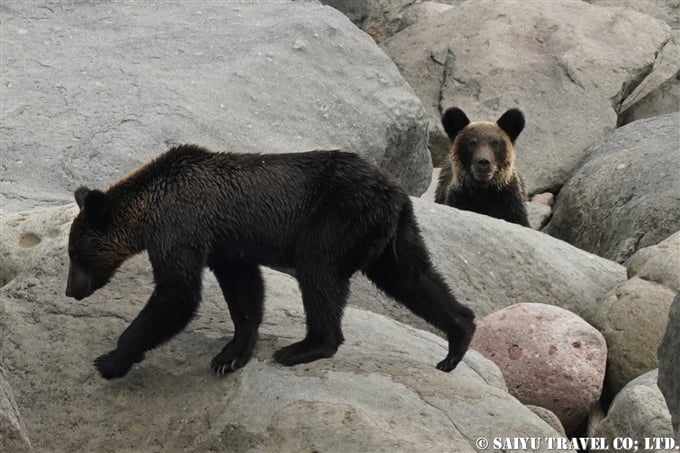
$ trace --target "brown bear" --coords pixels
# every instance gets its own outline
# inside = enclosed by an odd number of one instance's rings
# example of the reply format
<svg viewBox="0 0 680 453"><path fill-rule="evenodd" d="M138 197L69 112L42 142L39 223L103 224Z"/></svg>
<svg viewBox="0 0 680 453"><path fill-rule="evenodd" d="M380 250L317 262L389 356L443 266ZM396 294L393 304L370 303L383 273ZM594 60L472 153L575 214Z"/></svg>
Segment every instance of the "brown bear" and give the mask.
<svg viewBox="0 0 680 453"><path fill-rule="evenodd" d="M435 194L435 202L501 219L529 227L529 222L525 204L526 194L523 182L515 166L515 154L514 143L525 126L524 114L519 109L510 109L499 118L496 123L479 121L471 122L461 109L454 107L446 110L442 118L442 124L451 141L451 147L448 159L442 167Z"/></svg>
<svg viewBox="0 0 680 453"><path fill-rule="evenodd" d="M156 286L145 308L121 335L114 350L94 360L102 377L109 379L123 376L152 349L170 339L188 324L200 304L203 268L208 267L215 273L236 329L233 338L211 362L211 368L220 375L244 366L252 355L263 313L264 285L259 266L293 269L299 283L306 315L307 333L303 340L276 351L274 359L287 366L333 356L344 339L341 328L341 319L348 295L350 276L360 270L383 291L444 332L449 342L449 354L436 367L450 372L465 354L475 329L473 312L455 299L441 275L434 268L416 222L410 198L384 172L351 152L323 151L289 154L252 154L216 153L194 145L176 146L110 187L106 192L80 187L74 194L80 210L71 227L68 249L70 263L66 295L81 300L106 284L119 266L129 257L147 249Z"/></svg>

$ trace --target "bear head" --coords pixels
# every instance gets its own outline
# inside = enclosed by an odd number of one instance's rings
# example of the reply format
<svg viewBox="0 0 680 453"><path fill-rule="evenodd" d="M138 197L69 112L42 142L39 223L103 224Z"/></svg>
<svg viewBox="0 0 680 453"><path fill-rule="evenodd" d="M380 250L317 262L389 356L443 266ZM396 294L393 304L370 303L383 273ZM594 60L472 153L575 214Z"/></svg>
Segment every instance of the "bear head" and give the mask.
<svg viewBox="0 0 680 453"><path fill-rule="evenodd" d="M112 208L110 200L106 194L97 190L92 190L82 187L75 191L75 199L81 210L72 223L69 237L68 252L70 261L66 292L66 296L81 300L106 284L126 257L112 231Z"/></svg>
<svg viewBox="0 0 680 453"><path fill-rule="evenodd" d="M461 108L453 107L446 110L442 117L442 124L452 144L449 156L454 175L454 183L458 185L478 186L483 187L494 185L502 187L507 185L515 175L515 158L514 143L524 127L525 121L523 113L517 109L511 109L507 111L495 122L477 121L471 122Z"/></svg>

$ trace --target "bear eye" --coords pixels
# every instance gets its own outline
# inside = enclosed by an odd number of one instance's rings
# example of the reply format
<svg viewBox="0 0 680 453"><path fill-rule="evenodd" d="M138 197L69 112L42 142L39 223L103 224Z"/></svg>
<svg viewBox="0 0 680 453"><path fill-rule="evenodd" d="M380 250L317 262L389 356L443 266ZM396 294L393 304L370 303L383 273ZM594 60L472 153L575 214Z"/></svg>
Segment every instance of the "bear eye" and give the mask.
<svg viewBox="0 0 680 453"><path fill-rule="evenodd" d="M500 146L500 142L499 141L494 139L493 141L492 139L492 143L491 143L494 148L498 148Z"/></svg>
<svg viewBox="0 0 680 453"><path fill-rule="evenodd" d="M470 148L473 148L477 146L477 140L475 139L471 139L467 142L467 146Z"/></svg>

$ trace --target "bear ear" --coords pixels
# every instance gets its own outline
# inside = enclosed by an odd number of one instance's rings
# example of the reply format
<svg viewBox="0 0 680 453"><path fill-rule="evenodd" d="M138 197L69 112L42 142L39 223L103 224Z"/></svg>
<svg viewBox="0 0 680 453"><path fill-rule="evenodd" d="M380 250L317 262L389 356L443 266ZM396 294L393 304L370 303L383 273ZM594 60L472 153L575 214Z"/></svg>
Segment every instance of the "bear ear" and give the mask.
<svg viewBox="0 0 680 453"><path fill-rule="evenodd" d="M103 230L107 228L111 222L111 206L110 201L106 194L98 190L90 190L85 194L82 207L85 213L85 217L88 223L93 227L97 229Z"/></svg>
<svg viewBox="0 0 680 453"><path fill-rule="evenodd" d="M508 110L497 120L497 124L509 137L513 144L522 131L525 125L525 119L523 113L518 109L514 108Z"/></svg>
<svg viewBox="0 0 680 453"><path fill-rule="evenodd" d="M452 142L460 131L470 123L470 121L464 112L460 108L452 107L445 111L442 117L442 124L448 136Z"/></svg>
<svg viewBox="0 0 680 453"><path fill-rule="evenodd" d="M74 197L77 204L80 209L82 209L84 205L84 202L85 198L90 191L91 190L84 186L80 186L74 193Z"/></svg>

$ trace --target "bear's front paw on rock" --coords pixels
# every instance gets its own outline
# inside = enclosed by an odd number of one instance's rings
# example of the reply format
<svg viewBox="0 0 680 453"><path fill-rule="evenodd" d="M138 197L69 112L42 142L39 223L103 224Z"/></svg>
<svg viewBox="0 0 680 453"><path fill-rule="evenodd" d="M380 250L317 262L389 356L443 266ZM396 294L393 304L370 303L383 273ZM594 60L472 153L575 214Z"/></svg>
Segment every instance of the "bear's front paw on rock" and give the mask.
<svg viewBox="0 0 680 453"><path fill-rule="evenodd" d="M111 379L125 376L129 371L134 363L137 363L143 360L143 354L138 357L132 357L121 355L116 349L95 359L94 364L102 377L106 379Z"/></svg>

